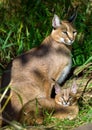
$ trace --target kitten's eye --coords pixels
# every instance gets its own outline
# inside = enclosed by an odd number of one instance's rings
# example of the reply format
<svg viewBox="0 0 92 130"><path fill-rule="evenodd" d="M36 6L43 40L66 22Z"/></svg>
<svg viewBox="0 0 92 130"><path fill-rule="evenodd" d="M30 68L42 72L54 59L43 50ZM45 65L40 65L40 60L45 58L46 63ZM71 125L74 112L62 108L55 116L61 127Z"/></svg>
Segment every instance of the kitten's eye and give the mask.
<svg viewBox="0 0 92 130"><path fill-rule="evenodd" d="M70 95L69 100L72 100L72 97Z"/></svg>
<svg viewBox="0 0 92 130"><path fill-rule="evenodd" d="M69 95L68 101L71 101L72 99L71 95L70 97Z"/></svg>

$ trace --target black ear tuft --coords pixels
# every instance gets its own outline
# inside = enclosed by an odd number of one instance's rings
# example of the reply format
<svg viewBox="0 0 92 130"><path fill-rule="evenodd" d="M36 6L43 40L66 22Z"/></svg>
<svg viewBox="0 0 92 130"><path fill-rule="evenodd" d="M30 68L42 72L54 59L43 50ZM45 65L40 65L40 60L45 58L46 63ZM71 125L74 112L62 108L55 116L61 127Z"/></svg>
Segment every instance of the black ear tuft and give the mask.
<svg viewBox="0 0 92 130"><path fill-rule="evenodd" d="M74 9L74 13L72 15L68 20L69 22L73 23L77 16L77 11L78 7L77 5Z"/></svg>

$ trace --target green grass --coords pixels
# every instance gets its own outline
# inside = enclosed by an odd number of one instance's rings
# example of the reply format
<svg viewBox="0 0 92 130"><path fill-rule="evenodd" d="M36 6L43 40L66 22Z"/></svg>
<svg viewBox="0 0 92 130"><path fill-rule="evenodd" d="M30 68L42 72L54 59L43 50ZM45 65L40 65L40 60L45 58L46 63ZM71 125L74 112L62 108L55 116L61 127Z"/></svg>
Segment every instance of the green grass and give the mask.
<svg viewBox="0 0 92 130"><path fill-rule="evenodd" d="M90 98L90 101L88 101L89 102L85 104L85 102L82 107L80 105L80 111L77 117L75 118L77 119L71 120L71 121L67 119L63 120L54 119L52 118L48 115L45 120L44 125L28 126L24 125L23 127L22 125L18 123L13 121L14 122L11 122L10 126L6 126L6 129L4 130L7 130L7 128L10 130L11 127L11 130L17 130L15 129L24 130L29 130L29 128L32 128L34 130L45 130L45 128L51 128L49 129L54 128L51 130L72 130L72 129L81 125L89 123L89 122L92 123L92 115L91 117L92 113L92 106L91 108L92 102ZM2 130L4 129L3 127ZM90 102L91 101L91 105Z"/></svg>
<svg viewBox="0 0 92 130"><path fill-rule="evenodd" d="M4 6L1 1L0 4L0 76L2 75L3 71L6 67L7 65L12 59L26 51L34 47L39 46L45 37L49 35L52 29L51 23L53 16L54 12L55 13L61 17L61 19L67 18L66 17L71 14L69 14L69 10L71 11L72 4L73 5L75 5L79 3L78 14L75 23L76 28L78 31L78 35L76 40L74 44L73 45L72 55L73 63L73 67L83 65L81 69L83 68L85 63L88 62L86 63L92 62L92 8L90 2L91 1L86 0L84 3L84 0L67 0L69 1L63 0L58 0L60 1L55 0L51 1L47 0L48 1L34 0L32 2L29 0L21 1L21 5L18 0L14 1L10 0L6 0L6 2ZM56 129L60 130L67 130L85 123L86 122L92 122L92 117L89 115L92 115L92 109L90 105L90 103L86 104L84 104L83 107L80 107L80 111L78 117L74 120L73 121L65 120L64 121L52 119L50 117L45 120L46 125L52 124L54 123ZM91 73L92 67L88 69ZM15 126L10 129L15 129Z"/></svg>
<svg viewBox="0 0 92 130"><path fill-rule="evenodd" d="M29 0L26 1L21 3L20 7L18 1L16 6L15 7L11 1L11 6L10 7L8 2L6 5L7 5L9 9L5 8L2 6L0 6L0 18L1 22L0 29L0 56L1 62L0 66L3 67L1 66L5 65L11 61L11 59L20 54L36 46L40 45L43 40L46 36L50 34L52 28L51 23L53 16L54 12L55 13L61 17L61 19L62 19L66 18L66 14L70 15L68 10L71 6L71 3L75 3L76 1L77 0L73 0L70 4L70 1L68 6L67 4L68 3L64 0L61 2L57 2L54 0L53 2L45 1L47 2L43 1L43 2L39 0L38 1L34 0L32 4L31 3ZM92 45L91 47L92 41L91 35L92 29L92 16L90 12L89 16L87 11L89 8L90 7L81 0L79 7L78 12L77 18L75 22L76 28L78 31L78 36L74 44L73 45L73 52L72 50L73 58L73 64L74 66L81 65L92 55ZM55 8L55 12L54 10Z"/></svg>

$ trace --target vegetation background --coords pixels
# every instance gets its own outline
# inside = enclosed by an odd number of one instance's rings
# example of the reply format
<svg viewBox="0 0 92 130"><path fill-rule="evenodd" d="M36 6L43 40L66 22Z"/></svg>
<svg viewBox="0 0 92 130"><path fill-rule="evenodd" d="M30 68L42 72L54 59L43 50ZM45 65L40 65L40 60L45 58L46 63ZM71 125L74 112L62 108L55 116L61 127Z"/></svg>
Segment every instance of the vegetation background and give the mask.
<svg viewBox="0 0 92 130"><path fill-rule="evenodd" d="M78 12L77 17L75 23L76 28L78 32L78 35L76 40L74 44L73 45L72 55L73 63L73 67L82 65L86 62L92 62L92 0L57 0L50 1L48 0L0 0L0 76L1 76L8 63L15 57L32 48L39 45L46 36L50 34L52 28L51 24L54 13L55 13L62 18L60 19L65 19L69 17L73 12L72 11L73 7L79 6L78 8ZM69 122L68 129L71 124L71 123ZM64 123L67 124L68 120ZM75 120L72 124L74 125ZM92 108L91 111L89 112L92 112ZM86 121L86 116L85 119Z"/></svg>

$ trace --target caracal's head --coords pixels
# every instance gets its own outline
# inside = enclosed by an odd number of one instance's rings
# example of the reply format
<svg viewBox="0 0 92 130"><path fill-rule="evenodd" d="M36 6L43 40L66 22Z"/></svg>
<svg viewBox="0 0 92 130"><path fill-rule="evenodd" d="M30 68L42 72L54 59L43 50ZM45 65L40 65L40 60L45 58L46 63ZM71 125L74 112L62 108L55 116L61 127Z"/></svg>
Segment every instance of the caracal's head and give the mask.
<svg viewBox="0 0 92 130"><path fill-rule="evenodd" d="M74 41L76 37L77 33L76 29L73 27L73 18L72 21L67 20L63 20L61 21L59 17L55 14L52 20L52 24L53 28L51 35L54 40L60 43L63 43L67 45L71 45Z"/></svg>

